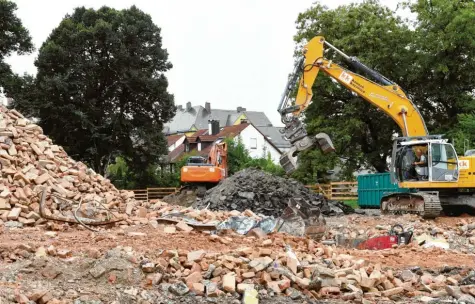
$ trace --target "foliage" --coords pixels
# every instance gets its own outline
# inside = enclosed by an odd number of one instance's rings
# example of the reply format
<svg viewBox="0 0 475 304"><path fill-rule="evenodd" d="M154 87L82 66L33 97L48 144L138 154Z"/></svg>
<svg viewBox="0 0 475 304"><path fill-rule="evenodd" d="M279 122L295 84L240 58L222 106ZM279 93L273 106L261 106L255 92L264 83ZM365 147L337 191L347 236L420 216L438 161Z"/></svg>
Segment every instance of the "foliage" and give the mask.
<svg viewBox="0 0 475 304"><path fill-rule="evenodd" d="M377 1L369 0L359 4L351 4L331 10L324 6L317 4L298 16L297 23L298 32L295 38L299 48L313 37L321 34L331 43L351 56L356 56L364 63L397 82L402 82L409 71L407 67L408 50L405 49L411 38L409 29L392 11L382 5ZM325 131L330 135L335 145L337 155L346 159L345 166L350 172L369 165L376 168L380 173L388 170L386 159L390 155L392 134L398 131L397 126L391 119L373 106L354 95L344 87L334 84L329 77L320 75L313 88L313 101L306 113L306 121L310 135ZM327 58L347 67L342 57L334 52L326 53ZM319 163L323 158L315 153L306 153L302 158L314 156ZM332 161L323 160L328 166Z"/></svg>
<svg viewBox="0 0 475 304"><path fill-rule="evenodd" d="M2 59L10 55L11 53L16 52L21 55L31 53L34 49L29 32L23 25L20 19L14 14L17 9L17 5L13 2L8 0L0 0L0 58Z"/></svg>
<svg viewBox="0 0 475 304"><path fill-rule="evenodd" d="M40 126L55 142L63 146L69 155L86 163L97 172L103 174L115 157L120 155L133 173L134 178L139 186L149 183L150 165L158 162L161 155L167 154L165 139L161 131L164 123L170 120L176 111L172 95L167 92L168 82L163 73L173 67L168 61L168 53L162 46L160 28L155 25L150 16L133 5L130 9L119 10L103 7L98 10L81 7L75 9L72 15L67 15L53 31L41 47L35 64L38 70L35 97L34 101L18 101L15 106L25 113L38 117Z"/></svg>
<svg viewBox="0 0 475 304"><path fill-rule="evenodd" d="M334 169L337 164L341 164L338 158L335 153L325 155L318 149L313 149L302 152L299 156L299 166L296 171L291 176L304 184L324 183L328 182L328 176L327 171Z"/></svg>
<svg viewBox="0 0 475 304"><path fill-rule="evenodd" d="M21 99L26 88L24 88L31 80L31 76L24 76L26 79L14 73L4 59L14 53L21 55L30 53L34 51L34 49L29 31L24 27L21 21L16 15L17 6L14 2L7 0L0 0L0 86L4 87L5 91L9 97L14 97L17 99Z"/></svg>
<svg viewBox="0 0 475 304"><path fill-rule="evenodd" d="M351 56L356 56L365 64L399 84L419 109L426 122L431 134L445 133L463 143L463 138L469 138L473 143L475 130L470 128L468 122L475 116L471 116L475 107L474 97L475 87L475 8L474 1L442 0L417 0L404 5L416 15L416 21L412 24L400 18L377 0L366 0L361 3L340 6L332 10L318 3L298 16L297 23L298 32L295 37L298 51L309 39L321 34L331 43ZM388 116L342 87L333 83L327 76L320 75L312 88L314 93L312 103L306 113L307 128L310 134L325 132L329 134L335 145L337 155L345 159L343 166L346 175L362 167L373 167L378 172L385 172L388 168L387 159L390 155L393 134L400 132L397 126ZM310 180L315 177L318 168L329 168L332 163L328 157L312 151L301 156L302 168L313 168L308 172L301 171L296 173L300 178ZM334 52L330 52L325 55L343 66L355 70L344 63L343 58Z"/></svg>
<svg viewBox="0 0 475 304"><path fill-rule="evenodd" d="M264 152L262 157L256 158L251 157L249 152L246 148L242 142L242 138L240 136L235 139L233 138L226 138L225 141L228 146L228 174L232 175L237 172L246 168L256 168L270 173L278 176L282 176L286 173L281 166L274 163L271 157L270 152Z"/></svg>
<svg viewBox="0 0 475 304"><path fill-rule="evenodd" d="M475 144L475 127L472 122L475 116L475 2L464 0L419 0L405 3L405 7L409 8L413 14L417 14L417 19L412 26L416 27L412 47L418 50L416 59L417 65L411 74L411 95L414 101L422 107L431 131L437 134L447 134L449 138L454 138L458 152L463 153L464 142L468 141L473 148Z"/></svg>
<svg viewBox="0 0 475 304"><path fill-rule="evenodd" d="M114 164L109 165L106 174L113 184L119 189L136 189L136 183L134 180L133 173L130 171L126 162L123 157L116 157Z"/></svg>
<svg viewBox="0 0 475 304"><path fill-rule="evenodd" d="M424 109L424 113L430 128L435 132L442 133L454 131L457 123L457 115L470 111L475 110L475 2L464 0L418 0L404 4L418 17L413 26L417 28L414 33L411 47L418 50L416 54L414 67L410 76L410 93L414 101Z"/></svg>
<svg viewBox="0 0 475 304"><path fill-rule="evenodd" d="M228 164L228 175L232 175L237 172L245 168L245 164L249 163L252 159L249 154L249 151L245 147L240 136L239 136L236 141L232 138L226 138L225 141L227 144L228 150L227 154L228 154L227 160Z"/></svg>
<svg viewBox="0 0 475 304"><path fill-rule="evenodd" d="M145 172L146 181L145 183L141 183L134 172L130 169L123 157L116 157L115 162L107 167L106 175L118 189L141 189L149 187L180 187L180 170L186 163L190 155L186 154L175 165L174 171L170 173L169 164L153 164L149 165Z"/></svg>

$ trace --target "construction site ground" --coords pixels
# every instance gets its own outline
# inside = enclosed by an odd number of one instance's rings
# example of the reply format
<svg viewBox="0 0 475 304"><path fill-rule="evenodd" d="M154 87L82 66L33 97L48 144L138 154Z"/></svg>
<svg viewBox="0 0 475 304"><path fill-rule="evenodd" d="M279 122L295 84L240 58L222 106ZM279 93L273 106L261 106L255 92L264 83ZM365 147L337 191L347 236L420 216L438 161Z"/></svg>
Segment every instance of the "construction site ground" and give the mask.
<svg viewBox="0 0 475 304"><path fill-rule="evenodd" d="M209 233L196 231L167 233L162 227L156 228L148 224L108 228L95 233L84 228L58 224L47 230L43 227L36 227L17 229L4 228L0 236L0 253L4 260L0 264L0 303L22 303L18 297L31 298L33 292L50 293L50 303L210 303L240 303L240 295L227 293L218 297L207 297L190 294L182 296L170 291L170 284L152 284L150 274L144 273L140 266L147 261L156 261L168 250L177 250L180 255L199 250L216 253L220 255L245 247L262 248L263 239L237 234L231 232L222 237L227 241L220 242L212 239ZM475 261L473 235L464 235L460 228L475 221L473 217L442 217L432 221L425 221L413 216L347 215L339 217L327 218L327 239L342 229L346 233L380 231L392 224L399 223L406 227L418 222L415 229L419 234L435 229L453 244L452 249L428 248L405 246L387 250L359 250L334 246L334 252L368 260L374 264L380 263L396 271L418 267L429 270L436 277L438 273L459 269L461 278L475 267ZM269 293L264 289L259 292L260 303L345 303L338 296L316 299L303 295L296 300L286 296ZM273 242L267 246L272 251L283 251L281 240L295 248L304 243L303 238L276 233L267 236ZM414 298L402 297L397 303L418 303ZM377 298L365 303L387 303L394 302ZM127 260L115 254L119 251L129 252Z"/></svg>

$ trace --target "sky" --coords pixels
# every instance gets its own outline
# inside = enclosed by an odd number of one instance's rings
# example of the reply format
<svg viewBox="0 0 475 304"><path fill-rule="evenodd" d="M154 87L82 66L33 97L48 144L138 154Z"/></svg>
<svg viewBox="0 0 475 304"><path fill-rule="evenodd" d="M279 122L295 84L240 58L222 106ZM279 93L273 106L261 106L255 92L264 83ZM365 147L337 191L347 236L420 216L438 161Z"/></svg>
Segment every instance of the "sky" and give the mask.
<svg viewBox="0 0 475 304"><path fill-rule="evenodd" d="M250 111L264 111L275 126L281 125L277 108L287 80L287 76L293 69L294 36L296 32L295 23L299 13L311 7L315 0L246 0L234 1L212 0L88 0L13 0L18 6L17 15L30 32L37 51L55 27L57 27L66 14L72 13L75 7L82 6L97 9L104 5L118 9L127 8L134 4L140 9L151 16L155 24L162 29L163 47L167 49L173 68L166 73L169 83L168 91L173 94L177 105L185 105L188 101L195 105L203 105L210 101L211 108L224 109L234 109L241 106ZM23 56L13 55L7 59L14 72L36 74L34 61L37 56L36 50L33 54ZM323 0L319 2L331 8L357 1L343 0ZM392 9L396 8L398 0L382 0L381 2Z"/></svg>

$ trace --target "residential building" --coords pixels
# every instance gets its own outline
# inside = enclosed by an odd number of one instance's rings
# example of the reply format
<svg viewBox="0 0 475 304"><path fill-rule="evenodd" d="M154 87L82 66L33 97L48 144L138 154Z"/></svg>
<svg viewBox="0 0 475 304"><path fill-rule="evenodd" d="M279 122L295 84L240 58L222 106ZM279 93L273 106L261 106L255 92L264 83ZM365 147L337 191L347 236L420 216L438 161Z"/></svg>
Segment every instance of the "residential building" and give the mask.
<svg viewBox="0 0 475 304"><path fill-rule="evenodd" d="M191 153L201 156L206 157L210 151L213 145L227 138L233 138L236 142L240 140L253 158L265 156L269 153L274 163L278 164L282 153L279 148L274 145L260 130L251 123L244 121L239 124L235 125L218 128L217 121L210 121L208 129L201 129L188 136L186 136L181 144L176 145L175 149L169 152L168 159L170 163L175 163L179 161L184 154ZM179 136L175 135L170 135L166 138L169 142L173 142Z"/></svg>
<svg viewBox="0 0 475 304"><path fill-rule="evenodd" d="M250 111L242 107L238 107L234 110L212 109L210 103L206 102L204 107L200 105L196 106L192 106L190 101L184 107L179 104L176 114L172 120L164 125L164 134L169 135L180 133L184 133L190 136L195 131L208 128L208 122L211 120L218 121L220 127L235 125L240 124L242 120L246 120L255 125L256 126L272 126L272 124L265 114L264 112Z"/></svg>
<svg viewBox="0 0 475 304"><path fill-rule="evenodd" d="M179 146L182 144L186 137L184 134L175 134L177 135L173 135L167 136L167 143L168 151L170 152L174 150Z"/></svg>
<svg viewBox="0 0 475 304"><path fill-rule="evenodd" d="M195 132L209 128L209 121L216 121L220 129L226 127L238 125L244 122L250 123L269 139L270 142L282 152L288 151L291 146L289 142L284 139L279 131L283 127L274 127L264 112L254 111L247 111L247 109L242 107L238 107L234 110L212 109L211 104L207 101L204 106L198 105L194 107L189 101L184 108L180 105L174 118L168 123L164 125L164 133L168 136L180 134L184 134L187 136L196 136ZM247 136L249 132L245 132L243 136L243 141L251 141Z"/></svg>
<svg viewBox="0 0 475 304"><path fill-rule="evenodd" d="M268 138L282 153L286 152L290 150L291 146L290 142L284 139L283 135L280 131L284 129L283 127L267 126L257 126L258 130Z"/></svg>

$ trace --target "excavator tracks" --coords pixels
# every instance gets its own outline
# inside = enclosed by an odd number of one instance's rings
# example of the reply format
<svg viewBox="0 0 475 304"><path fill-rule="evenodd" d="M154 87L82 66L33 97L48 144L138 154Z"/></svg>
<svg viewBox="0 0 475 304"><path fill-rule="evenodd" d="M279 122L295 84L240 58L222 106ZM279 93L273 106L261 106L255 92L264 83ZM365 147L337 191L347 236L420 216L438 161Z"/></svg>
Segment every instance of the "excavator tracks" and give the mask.
<svg viewBox="0 0 475 304"><path fill-rule="evenodd" d="M438 217L442 210L442 206L438 194L423 192L418 192L414 193L395 193L387 195L381 199L381 212L384 214L403 214L408 213L417 214L426 219L433 219Z"/></svg>

